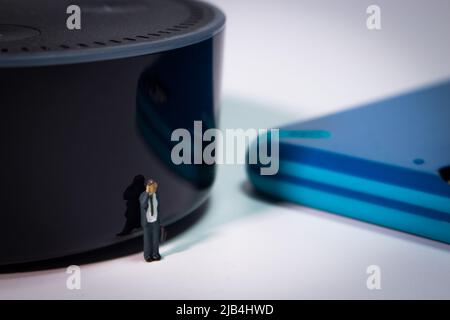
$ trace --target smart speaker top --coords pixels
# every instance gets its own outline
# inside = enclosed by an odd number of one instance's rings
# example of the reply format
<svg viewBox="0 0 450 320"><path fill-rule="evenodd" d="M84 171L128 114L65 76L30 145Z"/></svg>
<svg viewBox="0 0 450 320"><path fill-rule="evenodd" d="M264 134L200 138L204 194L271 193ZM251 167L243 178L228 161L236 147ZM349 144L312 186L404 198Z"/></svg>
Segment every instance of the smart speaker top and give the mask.
<svg viewBox="0 0 450 320"><path fill-rule="evenodd" d="M205 40L223 29L225 16L216 8L202 2L187 0L102 0L55 1L49 0L32 1L22 0L5 0L0 5L0 67L9 67L66 64L128 57L154 53L179 48ZM81 9L80 22L81 20L81 30L70 30L65 23L68 18L67 8L74 3Z"/></svg>

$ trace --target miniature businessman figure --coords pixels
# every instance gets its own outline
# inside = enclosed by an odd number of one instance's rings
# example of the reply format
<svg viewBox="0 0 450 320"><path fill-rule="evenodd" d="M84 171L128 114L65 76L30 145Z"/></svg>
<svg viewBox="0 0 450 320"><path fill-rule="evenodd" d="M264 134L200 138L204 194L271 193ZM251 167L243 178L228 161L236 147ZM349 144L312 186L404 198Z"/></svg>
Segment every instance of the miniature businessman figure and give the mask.
<svg viewBox="0 0 450 320"><path fill-rule="evenodd" d="M158 202L156 192L159 185L153 180L149 180L146 185L146 190L140 195L141 219L141 224L143 229L144 241L144 257L147 262L156 261L162 259L159 253L160 233L160 218L158 212Z"/></svg>

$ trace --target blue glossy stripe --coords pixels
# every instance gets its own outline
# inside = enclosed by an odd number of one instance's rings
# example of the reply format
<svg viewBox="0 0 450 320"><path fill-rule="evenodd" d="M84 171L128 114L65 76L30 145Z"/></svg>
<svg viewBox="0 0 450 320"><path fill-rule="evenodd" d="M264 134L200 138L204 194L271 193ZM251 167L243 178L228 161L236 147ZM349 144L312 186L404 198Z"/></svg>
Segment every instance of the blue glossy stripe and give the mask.
<svg viewBox="0 0 450 320"><path fill-rule="evenodd" d="M280 147L280 159L298 162L339 172L347 173L351 175L367 178L373 180L405 187L408 188L450 197L450 189L448 185L444 183L438 183L440 178L436 176L418 171L410 170L395 166L392 166L363 159L348 156L314 148L295 145L281 142Z"/></svg>
<svg viewBox="0 0 450 320"><path fill-rule="evenodd" d="M250 169L249 174L250 179L257 189L272 196L324 210L332 212L345 216L406 232L415 234L432 239L445 242L450 244L450 222L439 219L434 219L427 215L413 214L407 210L407 206L399 206L387 207L380 203L366 202L370 197L366 198L350 197L344 193L340 193L334 188L327 188L317 189L317 184L304 181L300 184L298 179L282 179L266 176L261 176Z"/></svg>
<svg viewBox="0 0 450 320"><path fill-rule="evenodd" d="M311 188L323 191L332 194L347 198L354 198L365 202L375 204L387 208L391 208L397 210L432 219L450 222L450 214L435 210L425 208L394 200L381 197L334 186L310 180L283 174L279 174L269 179L269 176L261 176L270 181L284 181L294 185L296 185L307 188ZM249 173L254 176L259 174L256 167L250 167Z"/></svg>
<svg viewBox="0 0 450 320"><path fill-rule="evenodd" d="M450 213L450 198L445 197L403 187L384 183L338 172L288 161L280 161L279 174L288 175L318 182L325 182L327 184L342 188L352 190L406 203L410 203L414 205L448 213Z"/></svg>

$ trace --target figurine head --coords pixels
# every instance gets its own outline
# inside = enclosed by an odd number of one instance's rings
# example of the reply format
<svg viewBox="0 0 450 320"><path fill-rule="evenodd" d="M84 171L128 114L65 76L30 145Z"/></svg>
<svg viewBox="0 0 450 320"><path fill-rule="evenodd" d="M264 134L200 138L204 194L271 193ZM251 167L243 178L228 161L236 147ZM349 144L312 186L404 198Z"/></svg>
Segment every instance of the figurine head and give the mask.
<svg viewBox="0 0 450 320"><path fill-rule="evenodd" d="M146 188L146 192L150 194L156 193L158 186L157 182L151 179L147 181Z"/></svg>

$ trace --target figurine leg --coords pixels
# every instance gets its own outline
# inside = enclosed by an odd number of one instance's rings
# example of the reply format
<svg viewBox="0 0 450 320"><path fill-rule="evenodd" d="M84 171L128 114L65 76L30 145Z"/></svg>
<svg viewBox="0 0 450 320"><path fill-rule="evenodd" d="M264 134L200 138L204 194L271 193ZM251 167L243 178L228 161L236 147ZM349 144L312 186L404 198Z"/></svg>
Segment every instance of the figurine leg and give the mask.
<svg viewBox="0 0 450 320"><path fill-rule="evenodd" d="M161 258L159 251L160 237L160 224L159 222L155 222L151 224L152 226L152 254L151 256L153 260L160 260Z"/></svg>
<svg viewBox="0 0 450 320"><path fill-rule="evenodd" d="M148 262L152 261L153 260L152 257L152 230L151 226L145 226L143 229L143 237L144 255L144 259Z"/></svg>

